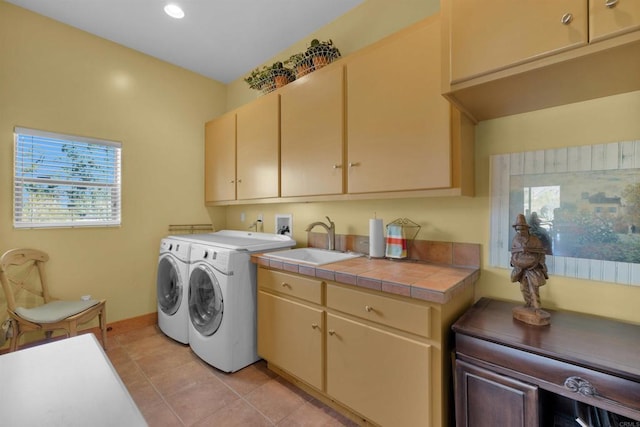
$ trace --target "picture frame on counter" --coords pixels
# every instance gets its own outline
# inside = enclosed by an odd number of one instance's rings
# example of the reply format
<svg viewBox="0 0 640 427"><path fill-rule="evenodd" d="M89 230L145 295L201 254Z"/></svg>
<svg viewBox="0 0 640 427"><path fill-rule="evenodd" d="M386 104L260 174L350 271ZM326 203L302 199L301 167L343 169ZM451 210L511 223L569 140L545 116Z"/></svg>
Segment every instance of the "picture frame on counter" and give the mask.
<svg viewBox="0 0 640 427"><path fill-rule="evenodd" d="M494 155L490 159L491 181L490 266L510 268L510 245L515 233L512 226L518 214L524 214L531 232L540 239L547 250L546 262L549 274L554 275L640 286L640 140Z"/></svg>

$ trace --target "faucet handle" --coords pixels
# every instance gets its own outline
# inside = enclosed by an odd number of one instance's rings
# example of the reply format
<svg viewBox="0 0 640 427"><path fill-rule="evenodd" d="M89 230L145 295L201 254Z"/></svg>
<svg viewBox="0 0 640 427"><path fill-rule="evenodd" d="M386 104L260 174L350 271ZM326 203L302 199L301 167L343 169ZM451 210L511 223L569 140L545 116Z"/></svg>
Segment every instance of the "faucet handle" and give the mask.
<svg viewBox="0 0 640 427"><path fill-rule="evenodd" d="M327 215L326 217L330 226L334 226L335 225L333 221L331 221L331 220Z"/></svg>

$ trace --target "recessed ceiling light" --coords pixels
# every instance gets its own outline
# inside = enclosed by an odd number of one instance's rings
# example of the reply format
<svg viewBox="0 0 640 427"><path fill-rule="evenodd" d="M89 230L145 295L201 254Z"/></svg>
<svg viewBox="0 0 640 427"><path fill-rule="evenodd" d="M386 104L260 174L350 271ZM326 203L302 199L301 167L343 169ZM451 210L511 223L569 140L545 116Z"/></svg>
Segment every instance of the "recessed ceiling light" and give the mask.
<svg viewBox="0 0 640 427"><path fill-rule="evenodd" d="M164 7L164 9L165 13L171 17L173 18L180 19L184 17L184 11L177 5L173 4L169 4Z"/></svg>

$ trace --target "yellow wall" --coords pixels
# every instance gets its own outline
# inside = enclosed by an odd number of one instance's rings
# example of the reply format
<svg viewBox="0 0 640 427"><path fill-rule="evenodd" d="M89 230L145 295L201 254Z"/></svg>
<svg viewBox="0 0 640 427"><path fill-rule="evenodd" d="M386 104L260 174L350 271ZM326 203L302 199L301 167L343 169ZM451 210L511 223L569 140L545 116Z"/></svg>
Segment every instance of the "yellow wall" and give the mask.
<svg viewBox="0 0 640 427"><path fill-rule="evenodd" d="M226 221L228 227L242 229L248 227L260 213L264 215L265 231L274 232L274 213L293 213L294 236L299 246L307 246L305 227L310 223L330 217L336 224L337 234L368 235L368 221L375 213L387 223L399 217L407 217L423 225L417 239L476 243L482 244L482 270L475 297L487 296L502 299L521 300L518 283L512 284L509 279L510 270L490 267L487 262L489 255L488 251L490 214L489 185L489 157L496 154L628 140L640 138L640 91L621 95L478 123L476 131L476 197L432 198L346 202L237 206L228 207ZM590 313L640 323L640 312L636 309L640 298L640 287L552 276L547 285L540 290L545 307ZM247 217L244 223L239 220L242 212Z"/></svg>
<svg viewBox="0 0 640 427"><path fill-rule="evenodd" d="M625 94L478 123L476 131L476 152L477 194L482 203L478 216L482 219L482 236L484 265L479 290L480 295L512 299L521 299L516 285L510 284L508 270L487 268L486 262L488 258L489 190L489 155L516 152L640 139L640 91ZM640 298L640 286L627 286L601 282L573 279L555 276L541 290L541 297L547 306L595 314L640 323L640 313L636 307Z"/></svg>
<svg viewBox="0 0 640 427"><path fill-rule="evenodd" d="M329 24L311 33L303 39L284 50L266 63L270 65L274 62L287 60L292 54L305 51L311 41L315 38L322 40L332 40L343 57L405 27L437 12L440 7L439 0L366 0L361 4ZM228 100L227 109L231 110L260 96L259 91L251 90L241 77L228 85Z"/></svg>
<svg viewBox="0 0 640 427"><path fill-rule="evenodd" d="M167 232L167 224L213 222L214 228L246 229L261 212L265 218L265 231L273 231L275 213L293 213L295 238L301 246L306 245L305 225L329 215L336 223L338 234L368 234L368 219L375 214L387 221L407 216L423 226L417 239L480 243L483 247L483 267L476 295L518 300L520 295L516 285L509 283L508 270L492 269L486 264L489 233L488 160L491 154L640 138L640 93L634 93L479 123L477 130L476 151L477 197L240 206L204 209L203 204L203 122L256 98L241 79L226 86L0 1L0 252L16 246L33 246L51 253L51 277L57 295L75 298L87 293L108 299L108 322L139 316L156 310L155 282L158 242ZM123 141L123 226L109 229L13 230L11 214L12 129L15 125ZM438 0L368 1L314 34L321 39L331 38L345 55L438 10ZM640 323L640 316L635 309L640 293L639 287L552 277L542 294L545 305L592 313ZM281 59L307 47L307 38L283 53ZM245 222L240 221L240 213L245 213Z"/></svg>
<svg viewBox="0 0 640 427"><path fill-rule="evenodd" d="M0 197L0 253L14 247L35 247L49 252L51 258L49 270L54 296L76 299L85 294L107 299L108 322L112 322L156 311L155 285L159 243L169 224L207 223L211 220L203 202L203 122L223 112L226 107L226 88L222 84L0 1ZM13 126L19 126L121 141L123 159L122 226L117 228L14 230L12 224ZM4 318L4 299L0 297L0 318Z"/></svg>

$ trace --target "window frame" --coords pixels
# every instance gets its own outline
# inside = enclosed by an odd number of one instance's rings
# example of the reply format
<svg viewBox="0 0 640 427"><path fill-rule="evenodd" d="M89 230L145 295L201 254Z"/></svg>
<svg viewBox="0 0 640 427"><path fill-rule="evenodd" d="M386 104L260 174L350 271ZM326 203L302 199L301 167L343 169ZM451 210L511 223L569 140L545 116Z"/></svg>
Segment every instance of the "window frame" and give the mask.
<svg viewBox="0 0 640 427"><path fill-rule="evenodd" d="M120 227L122 220L122 142L45 131L15 126L14 131L13 176L13 224L15 229L110 227ZM46 194L49 198L45 201L34 200L33 194ZM38 176L35 176L37 162ZM27 188L36 188L31 192ZM31 154L30 158L24 154ZM26 209L28 203L32 204Z"/></svg>

